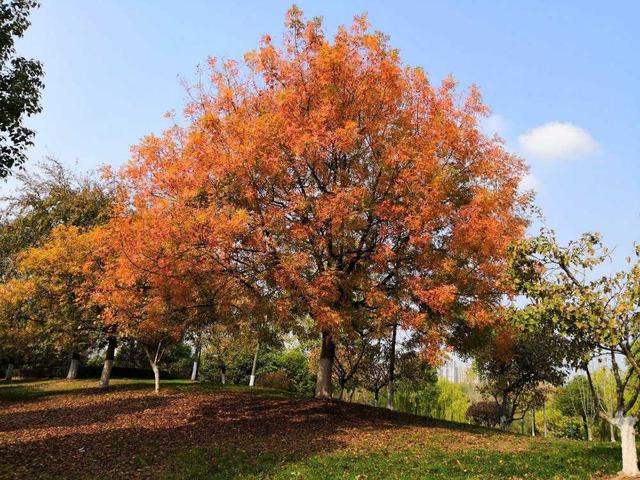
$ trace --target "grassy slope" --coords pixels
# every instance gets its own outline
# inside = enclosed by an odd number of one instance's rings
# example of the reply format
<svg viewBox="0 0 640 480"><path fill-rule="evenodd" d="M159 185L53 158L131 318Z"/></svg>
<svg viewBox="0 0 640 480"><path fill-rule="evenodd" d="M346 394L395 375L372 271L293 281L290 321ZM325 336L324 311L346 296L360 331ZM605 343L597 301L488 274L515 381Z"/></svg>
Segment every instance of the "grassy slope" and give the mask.
<svg viewBox="0 0 640 480"><path fill-rule="evenodd" d="M603 478L618 470L619 447L609 444L537 439L459 424L437 421L354 404L295 399L282 392L234 387L225 389L179 381L163 383L164 391L155 396L148 381L116 380L109 393L96 392L95 381L54 381L18 383L0 386L0 478L61 478L274 479L513 479L517 478L572 479Z"/></svg>

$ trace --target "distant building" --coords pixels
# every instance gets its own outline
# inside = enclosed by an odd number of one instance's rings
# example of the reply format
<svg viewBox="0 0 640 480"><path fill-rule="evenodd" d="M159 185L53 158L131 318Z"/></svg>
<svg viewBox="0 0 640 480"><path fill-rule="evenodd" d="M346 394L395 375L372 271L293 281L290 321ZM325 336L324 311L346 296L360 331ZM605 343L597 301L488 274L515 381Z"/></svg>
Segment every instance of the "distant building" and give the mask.
<svg viewBox="0 0 640 480"><path fill-rule="evenodd" d="M442 378L452 383L475 383L474 377L471 373L471 366L452 356L447 356L446 360L437 370L438 378Z"/></svg>

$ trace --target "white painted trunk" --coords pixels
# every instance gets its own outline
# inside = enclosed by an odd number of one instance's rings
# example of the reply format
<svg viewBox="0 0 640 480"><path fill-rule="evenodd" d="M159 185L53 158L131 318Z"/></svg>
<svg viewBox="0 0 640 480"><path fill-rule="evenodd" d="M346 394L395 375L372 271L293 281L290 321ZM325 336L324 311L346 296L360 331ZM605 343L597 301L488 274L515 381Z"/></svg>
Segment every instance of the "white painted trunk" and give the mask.
<svg viewBox="0 0 640 480"><path fill-rule="evenodd" d="M613 420L612 423L618 427L620 431L621 446L622 454L622 469L620 474L630 477L636 477L640 476L640 470L638 470L636 445L635 440L635 425L637 421L637 418L633 416L624 416L619 412Z"/></svg>
<svg viewBox="0 0 640 480"><path fill-rule="evenodd" d="M70 364L67 376L66 379L71 380L77 379L79 366L79 359L77 358L72 358Z"/></svg>
<svg viewBox="0 0 640 480"><path fill-rule="evenodd" d="M533 410L532 413L532 423L531 436L534 437L536 436L535 421L536 423L535 410Z"/></svg>
<svg viewBox="0 0 640 480"><path fill-rule="evenodd" d="M252 367L249 384L250 388L255 386L255 375L256 371L258 354L259 350L259 343L257 343L256 348L254 354Z"/></svg>
<svg viewBox="0 0 640 480"><path fill-rule="evenodd" d="M221 373L221 384L224 385L226 384L226 375L225 373Z"/></svg>
<svg viewBox="0 0 640 480"><path fill-rule="evenodd" d="M379 401L378 397L376 396L374 397L374 401L373 403L374 407L378 407Z"/></svg>
<svg viewBox="0 0 640 480"><path fill-rule="evenodd" d="M14 370L14 365L13 363L9 363L6 370L5 381L10 382L12 381L13 374Z"/></svg>
<svg viewBox="0 0 640 480"><path fill-rule="evenodd" d="M611 442L614 443L616 442L615 429L613 424L609 423L610 439Z"/></svg>
<svg viewBox="0 0 640 480"><path fill-rule="evenodd" d="M193 362L192 372L191 376L191 380L194 381L198 380L199 370L199 360L198 362L197 360Z"/></svg>
<svg viewBox="0 0 640 480"><path fill-rule="evenodd" d="M154 374L155 384L155 392L158 393L160 389L160 373L158 365L152 365L152 369Z"/></svg>
<svg viewBox="0 0 640 480"><path fill-rule="evenodd" d="M109 385L111 372L113 366L114 360L109 359L105 360L102 371L100 381L100 388L107 388Z"/></svg>

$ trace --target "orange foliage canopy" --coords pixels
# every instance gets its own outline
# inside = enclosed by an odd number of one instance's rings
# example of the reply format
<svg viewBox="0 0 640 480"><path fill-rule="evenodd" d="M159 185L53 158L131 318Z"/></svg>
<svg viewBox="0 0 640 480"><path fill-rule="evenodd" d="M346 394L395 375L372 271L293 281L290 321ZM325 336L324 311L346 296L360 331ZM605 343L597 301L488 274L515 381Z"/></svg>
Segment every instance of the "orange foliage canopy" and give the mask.
<svg viewBox="0 0 640 480"><path fill-rule="evenodd" d="M246 54L244 63L209 61L210 79L189 89L192 100L185 109L188 125L172 127L161 136L147 136L134 150L133 160L120 172L122 216L112 224L123 249L139 268L167 282L162 290L184 301L194 301L182 287L184 278L193 275L200 285L218 285L230 281L255 295L268 298L282 320L294 314L311 314L319 329L328 331L357 319L396 318L406 327L421 330L432 347L440 344L452 321L481 326L492 322L487 310L502 297L497 283L504 270L506 245L524 233L529 196L517 189L526 168L521 160L505 151L499 139L483 136L477 120L488 112L473 86L463 99L451 78L434 87L422 69L406 66L383 34L371 31L365 17L356 17L351 28L340 28L332 40L325 36L320 19L305 20L295 6L287 13L285 41L278 47L265 35L258 50ZM177 271L181 280L173 284Z"/></svg>

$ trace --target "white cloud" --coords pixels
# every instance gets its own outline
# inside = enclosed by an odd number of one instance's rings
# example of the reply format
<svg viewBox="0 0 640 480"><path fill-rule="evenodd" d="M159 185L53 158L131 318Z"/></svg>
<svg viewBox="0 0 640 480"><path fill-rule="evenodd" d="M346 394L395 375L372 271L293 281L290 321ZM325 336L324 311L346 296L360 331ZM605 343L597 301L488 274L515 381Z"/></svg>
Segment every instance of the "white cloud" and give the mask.
<svg viewBox="0 0 640 480"><path fill-rule="evenodd" d="M480 123L480 127L483 132L487 135L492 136L496 134L500 136L500 137L504 137L508 129L508 123L505 118L505 117L499 114L492 114L485 118L481 119Z"/></svg>
<svg viewBox="0 0 640 480"><path fill-rule="evenodd" d="M533 129L526 133L518 137L519 144L527 154L532 157L549 160L556 160L573 158L592 155L599 149L599 145L591 136L588 132L581 128L570 123L556 122L550 122Z"/></svg>

